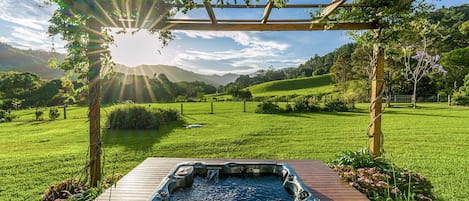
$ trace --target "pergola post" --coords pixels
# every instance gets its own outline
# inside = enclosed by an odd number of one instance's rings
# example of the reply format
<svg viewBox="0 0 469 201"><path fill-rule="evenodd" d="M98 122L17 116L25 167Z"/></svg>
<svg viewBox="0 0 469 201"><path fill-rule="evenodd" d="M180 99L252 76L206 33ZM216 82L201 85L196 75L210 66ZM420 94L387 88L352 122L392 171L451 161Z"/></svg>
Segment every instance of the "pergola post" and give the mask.
<svg viewBox="0 0 469 201"><path fill-rule="evenodd" d="M369 131L370 141L370 151L376 156L381 156L381 139L382 135L381 128L382 101L384 79L384 51L380 44L374 44L373 54L376 55L376 61L373 67L373 72L371 93L370 124L371 126ZM380 37L380 28L375 31L375 37L378 38Z"/></svg>
<svg viewBox="0 0 469 201"><path fill-rule="evenodd" d="M100 133L100 101L101 95L100 78L101 62L100 57L101 43L101 39L100 35L101 31L101 26L94 20L90 20L88 28L89 40L87 47L87 55L89 62L89 70L88 74L89 88L89 121L90 149L90 185L97 188L98 182L101 178L101 145L102 145Z"/></svg>

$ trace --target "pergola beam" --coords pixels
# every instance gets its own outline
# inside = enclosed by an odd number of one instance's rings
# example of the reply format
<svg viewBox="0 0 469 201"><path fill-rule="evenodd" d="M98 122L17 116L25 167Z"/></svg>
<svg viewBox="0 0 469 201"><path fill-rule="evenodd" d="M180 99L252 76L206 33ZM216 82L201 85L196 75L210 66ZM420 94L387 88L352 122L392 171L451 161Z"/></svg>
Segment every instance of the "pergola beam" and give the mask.
<svg viewBox="0 0 469 201"><path fill-rule="evenodd" d="M188 30L211 31L304 31L321 30L325 30L325 25L318 23L306 23L284 24L252 24L246 23L242 24L234 23L215 24L203 23L190 23L172 22L166 24L162 29L179 30ZM327 30L353 30L372 29L376 29L378 25L371 23L336 23Z"/></svg>
<svg viewBox="0 0 469 201"><path fill-rule="evenodd" d="M341 5L346 1L344 0L334 0L331 4L324 8L321 13L321 19L325 19L326 18L330 15Z"/></svg>
<svg viewBox="0 0 469 201"><path fill-rule="evenodd" d="M265 8L264 9L263 17L262 18L261 22L262 24L266 24L270 15L272 9L274 5L274 1L268 1Z"/></svg>
<svg viewBox="0 0 469 201"><path fill-rule="evenodd" d="M209 17L212 23L213 24L217 24L217 20L214 12L212 8L212 4L211 6L210 1L204 0L203 3Z"/></svg>
<svg viewBox="0 0 469 201"><path fill-rule="evenodd" d="M268 6L268 4L257 4L249 5L233 4L219 5L215 4L211 4L211 7L216 8L264 8ZM331 4L287 4L280 8L323 8L328 6ZM365 4L356 3L352 3L350 4L342 4L337 7L370 7L369 5ZM198 4L195 6L200 7L205 7L205 4Z"/></svg>

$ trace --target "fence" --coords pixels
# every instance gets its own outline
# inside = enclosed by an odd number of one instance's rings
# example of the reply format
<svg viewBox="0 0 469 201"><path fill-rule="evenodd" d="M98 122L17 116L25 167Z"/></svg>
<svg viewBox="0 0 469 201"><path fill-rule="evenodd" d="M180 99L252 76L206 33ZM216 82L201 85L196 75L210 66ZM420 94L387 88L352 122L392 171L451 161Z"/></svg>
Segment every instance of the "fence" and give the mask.
<svg viewBox="0 0 469 201"><path fill-rule="evenodd" d="M446 95L435 95L431 96L417 96L417 102L448 102L448 96ZM412 97L412 95L393 95L389 98L391 98L391 102L396 103L411 103ZM383 98L386 99L386 97Z"/></svg>

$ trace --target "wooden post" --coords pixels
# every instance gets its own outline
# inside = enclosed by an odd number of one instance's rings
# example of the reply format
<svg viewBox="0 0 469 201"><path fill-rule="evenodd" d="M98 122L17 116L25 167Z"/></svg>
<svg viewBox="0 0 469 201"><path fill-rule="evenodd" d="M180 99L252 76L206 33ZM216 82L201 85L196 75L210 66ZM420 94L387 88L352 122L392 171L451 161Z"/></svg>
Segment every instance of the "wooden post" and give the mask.
<svg viewBox="0 0 469 201"><path fill-rule="evenodd" d="M100 78L101 62L99 53L101 49L100 35L97 34L101 32L101 26L93 19L88 22L89 33L89 41L87 47L87 55L89 62L89 70L88 74L89 86L89 123L90 145L90 184L93 188L98 186L98 182L101 178L101 152L100 119L100 101L101 95L100 82Z"/></svg>
<svg viewBox="0 0 469 201"><path fill-rule="evenodd" d="M376 156L381 156L381 122L382 96L380 96L383 89L384 77L384 49L378 44L374 44L374 54L378 57L375 65L373 68L373 76L372 80L371 103L373 107L371 108L370 113L371 126L369 136L370 134L370 151ZM380 30L377 29L379 30L375 30L375 35L378 39Z"/></svg>
<svg viewBox="0 0 469 201"><path fill-rule="evenodd" d="M214 113L213 108L214 110L213 106L213 102L211 102L211 110L210 114L213 114Z"/></svg>
<svg viewBox="0 0 469 201"><path fill-rule="evenodd" d="M64 105L63 108L64 119L66 119L66 111L67 105Z"/></svg>
<svg viewBox="0 0 469 201"><path fill-rule="evenodd" d="M246 112L246 100L244 100L244 103L243 112Z"/></svg>
<svg viewBox="0 0 469 201"><path fill-rule="evenodd" d="M451 95L448 95L448 99L447 97L448 101L448 106L451 106Z"/></svg>
<svg viewBox="0 0 469 201"><path fill-rule="evenodd" d="M183 104L182 102L180 107L181 115L183 115Z"/></svg>

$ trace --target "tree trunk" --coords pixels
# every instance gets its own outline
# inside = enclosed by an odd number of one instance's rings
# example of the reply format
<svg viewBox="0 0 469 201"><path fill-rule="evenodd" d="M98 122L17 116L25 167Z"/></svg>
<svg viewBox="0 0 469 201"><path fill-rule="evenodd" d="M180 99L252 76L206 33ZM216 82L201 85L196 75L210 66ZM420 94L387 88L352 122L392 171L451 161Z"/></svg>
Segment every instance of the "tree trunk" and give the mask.
<svg viewBox="0 0 469 201"><path fill-rule="evenodd" d="M417 82L418 81L414 80L414 85L412 99L412 105L415 110L416 106L416 101L417 103L416 96L417 86Z"/></svg>
<svg viewBox="0 0 469 201"><path fill-rule="evenodd" d="M100 36L96 33L91 32L89 35L89 40L87 48L88 58L90 67L89 68L88 78L89 80L89 113L90 155L90 183L91 187L98 187L98 182L101 178L101 147L100 124L100 100L101 96L100 81L100 77L101 63L100 59L99 50L101 49ZM93 30L97 32L101 32L101 26L94 20L90 22L89 27Z"/></svg>

